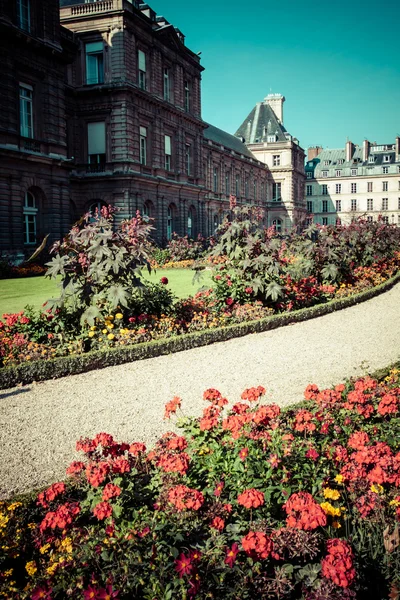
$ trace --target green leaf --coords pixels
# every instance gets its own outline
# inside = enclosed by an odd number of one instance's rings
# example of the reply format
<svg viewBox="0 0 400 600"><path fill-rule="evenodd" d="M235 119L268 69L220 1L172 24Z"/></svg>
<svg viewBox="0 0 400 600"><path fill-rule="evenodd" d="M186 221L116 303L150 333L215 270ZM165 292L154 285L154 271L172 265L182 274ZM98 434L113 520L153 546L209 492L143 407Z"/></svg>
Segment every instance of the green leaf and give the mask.
<svg viewBox="0 0 400 600"><path fill-rule="evenodd" d="M91 326L93 326L96 318L100 317L101 313L98 307L93 305L88 308L85 311L81 316L80 321L80 323L82 326L86 323Z"/></svg>
<svg viewBox="0 0 400 600"><path fill-rule="evenodd" d="M128 307L128 294L127 289L120 285L112 285L108 290L107 296L107 300L111 303L113 310L118 306Z"/></svg>
<svg viewBox="0 0 400 600"><path fill-rule="evenodd" d="M58 275L65 275L65 267L69 260L69 256L61 256L58 254L49 262L45 264L48 268L46 275L48 277L54 278Z"/></svg>
<svg viewBox="0 0 400 600"><path fill-rule="evenodd" d="M265 294L267 298L270 297L273 302L277 301L279 297L283 296L283 287L275 281L271 281L267 286L266 288L266 292Z"/></svg>

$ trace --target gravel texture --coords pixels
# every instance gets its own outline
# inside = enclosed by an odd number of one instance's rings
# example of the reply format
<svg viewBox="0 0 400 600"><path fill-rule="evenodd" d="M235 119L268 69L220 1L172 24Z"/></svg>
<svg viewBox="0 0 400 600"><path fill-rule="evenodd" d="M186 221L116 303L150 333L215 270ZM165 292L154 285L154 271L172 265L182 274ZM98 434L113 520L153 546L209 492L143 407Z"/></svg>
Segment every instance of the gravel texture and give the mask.
<svg viewBox="0 0 400 600"><path fill-rule="evenodd" d="M262 384L267 390L266 400L278 402L282 406L301 399L305 387L312 382L324 387L338 383L351 376L358 376L385 366L400 359L400 283L388 292L356 306L305 322L204 347L69 377L0 391L0 498L34 489L63 478L68 464L78 457L74 442L81 436L92 436L101 431L111 433L118 441L143 441L150 445L162 433L173 428L172 423L163 420L164 404L176 395L182 397L184 414L199 415L203 407L202 392L209 387L215 387L231 401L237 401L243 389Z"/></svg>

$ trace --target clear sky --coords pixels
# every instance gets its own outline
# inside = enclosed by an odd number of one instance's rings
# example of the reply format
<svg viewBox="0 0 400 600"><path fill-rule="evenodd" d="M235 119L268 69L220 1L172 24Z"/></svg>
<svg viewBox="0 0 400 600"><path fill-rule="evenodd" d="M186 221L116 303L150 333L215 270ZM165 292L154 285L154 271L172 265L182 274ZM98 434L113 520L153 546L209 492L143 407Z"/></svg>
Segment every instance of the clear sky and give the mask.
<svg viewBox="0 0 400 600"><path fill-rule="evenodd" d="M283 94L286 99L284 107L284 124L287 130L298 139L304 148L318 144L329 148L343 147L347 139L360 144L365 138L380 143L393 143L396 135L400 133L400 55L399 44L400 0L327 0L316 2L297 0L205 0L198 2L183 0L149 0L149 5L184 33L188 47L195 52L201 51L201 62L204 68L202 84L202 119L231 133L235 132L254 106L270 92Z"/></svg>

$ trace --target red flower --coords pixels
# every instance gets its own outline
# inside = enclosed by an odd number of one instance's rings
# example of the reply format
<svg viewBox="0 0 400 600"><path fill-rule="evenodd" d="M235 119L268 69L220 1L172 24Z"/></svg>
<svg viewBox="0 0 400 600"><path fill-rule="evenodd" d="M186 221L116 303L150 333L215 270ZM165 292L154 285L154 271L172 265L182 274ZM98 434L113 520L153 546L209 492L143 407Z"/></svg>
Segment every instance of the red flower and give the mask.
<svg viewBox="0 0 400 600"><path fill-rule="evenodd" d="M349 587L354 581L356 574L353 564L353 553L351 548L347 541L338 539L330 539L327 543L328 554L322 561L322 575L327 578L332 580L337 585L344 588Z"/></svg>
<svg viewBox="0 0 400 600"><path fill-rule="evenodd" d="M180 408L181 404L181 400L179 397L175 396L172 400L165 405L165 408L164 419L169 418L171 414L175 414L178 408Z"/></svg>
<svg viewBox="0 0 400 600"><path fill-rule="evenodd" d="M92 512L96 516L98 520L103 520L109 518L112 514L112 506L107 502L100 502L94 507Z"/></svg>
<svg viewBox="0 0 400 600"><path fill-rule="evenodd" d="M311 494L304 492L299 492L291 495L283 507L288 515L286 521L288 526L291 527L308 531L312 530L320 526L325 526L327 522L325 513L318 503L316 503Z"/></svg>
<svg viewBox="0 0 400 600"><path fill-rule="evenodd" d="M399 401L398 397L392 394L385 394L382 398L377 408L377 412L383 416L389 414L394 414L398 412L399 408Z"/></svg>
<svg viewBox="0 0 400 600"><path fill-rule="evenodd" d="M211 527L218 530L218 531L222 531L223 530L225 526L225 522L222 518L218 517L216 517L212 520L211 525Z"/></svg>
<svg viewBox="0 0 400 600"><path fill-rule="evenodd" d="M264 395L266 391L264 387L260 386L256 387L254 387L246 389L245 389L241 395L242 400L247 400L251 402L259 400L260 397Z"/></svg>
<svg viewBox="0 0 400 600"><path fill-rule="evenodd" d="M167 449L172 450L183 450L187 448L187 440L182 436L178 436L171 438L167 443Z"/></svg>
<svg viewBox="0 0 400 600"><path fill-rule="evenodd" d="M58 482L60 483L55 483L51 485L48 489L38 494L38 504L42 505L44 508L48 508L48 502L52 502L60 495L65 492L66 488L65 484L62 482Z"/></svg>
<svg viewBox="0 0 400 600"><path fill-rule="evenodd" d="M247 508L256 508L264 504L265 500L263 493L255 489L246 489L243 493L239 494L237 499L238 503L242 505Z"/></svg>
<svg viewBox="0 0 400 600"><path fill-rule="evenodd" d="M225 482L222 481L218 482L215 488L214 493L215 496L218 497L220 496L224 487L224 483Z"/></svg>
<svg viewBox="0 0 400 600"><path fill-rule="evenodd" d="M364 447L370 440L368 434L362 431L357 431L352 434L349 439L347 445L351 448L356 450L360 450L364 448Z"/></svg>
<svg viewBox="0 0 400 600"><path fill-rule="evenodd" d="M94 487L98 487L104 481L110 470L110 465L106 462L102 461L97 463L89 463L86 468L86 474L88 482Z"/></svg>
<svg viewBox="0 0 400 600"><path fill-rule="evenodd" d="M160 282L161 284L166 285L168 284L168 278L164 276L165 277L161 277Z"/></svg>
<svg viewBox="0 0 400 600"><path fill-rule="evenodd" d="M319 390L318 386L315 384L309 384L306 389L304 393L304 396L306 400L316 400Z"/></svg>
<svg viewBox="0 0 400 600"><path fill-rule="evenodd" d="M73 461L67 469L66 471L67 475L71 475L78 474L84 470L86 465L82 462L78 461Z"/></svg>
<svg viewBox="0 0 400 600"><path fill-rule="evenodd" d="M121 488L118 486L111 483L108 483L104 488L103 490L102 497L104 501L106 501L114 497L118 497L121 493Z"/></svg>
<svg viewBox="0 0 400 600"><path fill-rule="evenodd" d="M175 569L178 573L180 578L181 578L185 575L189 575L192 573L194 566L190 557L182 553L175 561Z"/></svg>
<svg viewBox="0 0 400 600"><path fill-rule="evenodd" d="M131 468L129 463L128 460L122 457L118 457L113 461L112 466L113 472L122 474L125 473L130 472Z"/></svg>
<svg viewBox="0 0 400 600"><path fill-rule="evenodd" d="M145 444L137 442L135 442L129 446L129 453L133 455L133 456L137 456L140 454L138 453L144 452L146 451L146 447Z"/></svg>
<svg viewBox="0 0 400 600"><path fill-rule="evenodd" d="M249 451L247 447L243 448L242 448L239 453L239 456L242 461L245 460L248 455Z"/></svg>
<svg viewBox="0 0 400 600"><path fill-rule="evenodd" d="M157 464L157 466L161 467L165 472L174 472L181 473L182 475L186 473L189 467L190 458L185 452L180 454L165 454L161 456Z"/></svg>
<svg viewBox="0 0 400 600"><path fill-rule="evenodd" d="M253 288L250 286L249 286L245 288L245 293L249 294L250 296L253 292Z"/></svg>
<svg viewBox="0 0 400 600"><path fill-rule="evenodd" d="M311 422L314 417L309 411L305 410L299 410L295 418L294 429L299 432L310 432L315 431L316 425Z"/></svg>
<svg viewBox="0 0 400 600"><path fill-rule="evenodd" d="M225 561L224 561L229 567L233 567L234 564L236 560L237 555L239 552L239 547L237 543L235 543L230 547L232 548L226 548L226 554Z"/></svg>
<svg viewBox="0 0 400 600"><path fill-rule="evenodd" d="M256 559L266 559L271 554L273 547L272 540L268 537L262 532L254 532L250 531L241 541L244 551L250 556Z"/></svg>
<svg viewBox="0 0 400 600"><path fill-rule="evenodd" d="M319 453L314 449L316 448L310 448L305 455L308 458L310 458L315 461L318 459L319 455Z"/></svg>
<svg viewBox="0 0 400 600"><path fill-rule="evenodd" d="M98 433L93 440L94 445L97 447L98 445L102 445L103 448L109 447L113 445L114 441L113 437L109 434L105 433Z"/></svg>
<svg viewBox="0 0 400 600"><path fill-rule="evenodd" d="M31 597L31 600L51 600L51 598L52 588L48 589L47 587L39 586L33 590Z"/></svg>
<svg viewBox="0 0 400 600"><path fill-rule="evenodd" d="M225 302L227 306L232 306L234 303L234 299L231 297L229 297L225 299Z"/></svg>
<svg viewBox="0 0 400 600"><path fill-rule="evenodd" d="M169 501L176 507L178 511L189 509L198 510L202 505L204 501L204 497L202 493L196 490L183 485L177 485L169 490L168 497Z"/></svg>
<svg viewBox="0 0 400 600"><path fill-rule="evenodd" d="M99 589L93 586L89 585L87 589L83 591L84 600L99 600Z"/></svg>
<svg viewBox="0 0 400 600"><path fill-rule="evenodd" d="M55 529L57 527L62 530L72 523L75 516L80 512L80 506L76 503L65 503L57 508L55 511L49 511L45 516L39 527L40 531L42 532L49 528Z"/></svg>
<svg viewBox="0 0 400 600"><path fill-rule="evenodd" d="M111 600L115 598L118 598L119 594L119 591L113 589L112 585L109 585L104 589L99 590L98 595L98 599L101 600Z"/></svg>

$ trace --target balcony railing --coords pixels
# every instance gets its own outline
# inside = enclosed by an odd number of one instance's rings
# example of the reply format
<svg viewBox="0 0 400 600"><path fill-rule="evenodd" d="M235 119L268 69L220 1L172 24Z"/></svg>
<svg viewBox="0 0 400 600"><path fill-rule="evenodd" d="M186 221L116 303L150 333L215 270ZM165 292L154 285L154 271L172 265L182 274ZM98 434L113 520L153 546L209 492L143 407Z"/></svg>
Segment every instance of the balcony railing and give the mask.
<svg viewBox="0 0 400 600"><path fill-rule="evenodd" d="M103 1L93 2L71 6L71 16L77 16L95 13L107 12L108 11L113 10L114 6L114 0L101 0Z"/></svg>

